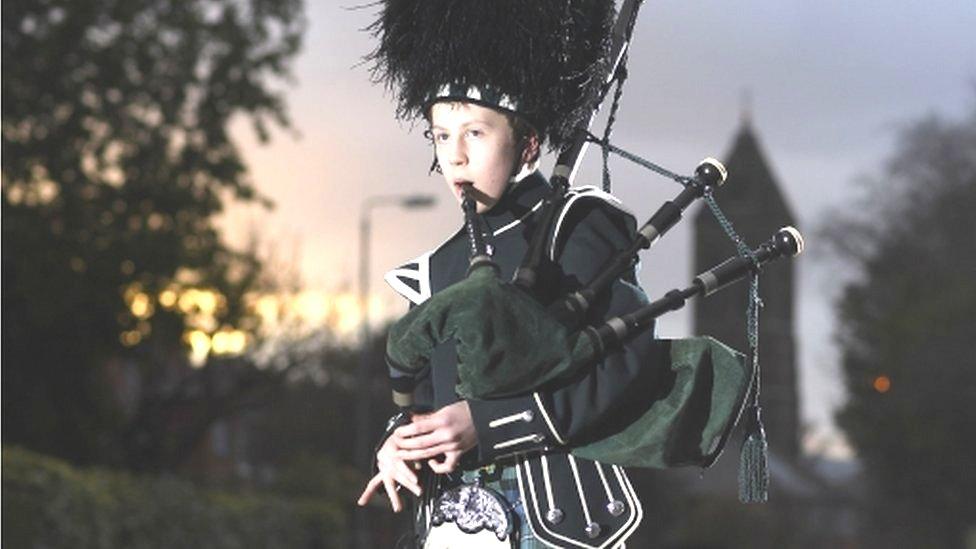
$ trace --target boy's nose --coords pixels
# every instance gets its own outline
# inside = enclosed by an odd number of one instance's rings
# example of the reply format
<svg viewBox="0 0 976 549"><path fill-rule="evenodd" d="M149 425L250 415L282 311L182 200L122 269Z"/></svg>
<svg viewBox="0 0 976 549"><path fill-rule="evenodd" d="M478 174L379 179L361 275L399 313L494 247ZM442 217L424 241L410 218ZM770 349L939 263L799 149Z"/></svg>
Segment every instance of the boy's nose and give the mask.
<svg viewBox="0 0 976 549"><path fill-rule="evenodd" d="M466 162L466 153L462 140L455 140L450 147L449 156L449 162L453 165L461 165Z"/></svg>

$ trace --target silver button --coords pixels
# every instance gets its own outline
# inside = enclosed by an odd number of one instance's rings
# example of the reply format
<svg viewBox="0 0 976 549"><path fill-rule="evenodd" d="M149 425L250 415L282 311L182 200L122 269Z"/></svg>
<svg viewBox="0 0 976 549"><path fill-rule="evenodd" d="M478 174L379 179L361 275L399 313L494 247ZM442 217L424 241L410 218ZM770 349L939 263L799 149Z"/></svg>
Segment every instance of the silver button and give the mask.
<svg viewBox="0 0 976 549"><path fill-rule="evenodd" d="M593 539L599 536L601 532L601 527L597 523L591 522L585 527L585 532L590 539Z"/></svg>
<svg viewBox="0 0 976 549"><path fill-rule="evenodd" d="M609 502L606 507L609 513L613 516L619 516L623 513L625 509L625 505L620 500L614 500Z"/></svg>
<svg viewBox="0 0 976 549"><path fill-rule="evenodd" d="M563 511L557 508L551 508L546 513L546 520L550 523L555 525L559 523L563 520L564 516Z"/></svg>
<svg viewBox="0 0 976 549"><path fill-rule="evenodd" d="M534 415L532 411L530 410L526 410L521 413L521 420L524 422L530 422L534 419Z"/></svg>

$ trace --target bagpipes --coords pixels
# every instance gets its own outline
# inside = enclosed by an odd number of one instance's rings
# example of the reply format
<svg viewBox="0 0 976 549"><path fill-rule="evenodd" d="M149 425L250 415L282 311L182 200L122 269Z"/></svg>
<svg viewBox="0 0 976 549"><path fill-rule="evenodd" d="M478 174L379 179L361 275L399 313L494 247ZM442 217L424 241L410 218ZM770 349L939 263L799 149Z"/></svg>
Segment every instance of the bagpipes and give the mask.
<svg viewBox="0 0 976 549"><path fill-rule="evenodd" d="M407 380L427 367L435 347L451 340L456 342L458 362L457 395L463 398L489 399L512 396L563 383L648 330L658 316L681 308L691 297L703 297L751 275L755 307L758 272L770 261L800 254L804 244L797 229L785 227L756 249L748 249L736 238L739 254L695 277L690 286L675 289L629 313L588 325L587 312L635 262L640 251L650 247L681 219L683 210L702 197L719 214L711 192L726 180L725 168L717 160L705 159L691 177L677 176L657 166L653 169L682 183L685 188L672 200L665 202L637 231L630 245L616 254L586 286L545 306L534 296L540 270L575 173L588 142L599 142L607 150L621 151L608 144L609 128L618 104L629 43L641 0L625 0L612 30L609 57L599 93L591 98L589 116L562 145L550 179L552 191L535 214L535 228L526 255L512 282L503 281L484 244L474 200L466 191L462 206L470 247L470 264L466 278L430 297L392 326L387 345L387 362ZM743 410L752 386L749 440L764 453L765 442L758 416L758 358L754 344L748 363L743 355L708 337L694 337L677 340L661 340L651 361L669 372L671 387L654 395L644 413L622 429L586 444L570 448L573 455L626 466L664 467L682 463L709 467L719 455ZM745 475L753 485L743 500L765 500L765 454L744 452ZM594 138L587 130L615 80L618 88L603 140ZM676 461L674 447L684 448ZM420 104L403 100L408 107ZM735 236L726 221L726 231Z"/></svg>
<svg viewBox="0 0 976 549"><path fill-rule="evenodd" d="M793 227L785 227L747 256L735 256L694 278L688 287L674 290L630 313L609 319L595 326L582 326L581 303L592 302L599 281L616 279L625 264L622 253L609 262L589 286L546 307L520 285L501 281L498 268L487 253L479 231L468 231L471 259L467 277L414 308L391 328L387 346L387 360L391 367L406 375L415 375L427 366L435 347L450 340L456 341L458 361L457 394L463 398L504 398L565 381L641 334L662 314L682 308L689 298L709 295L754 273L771 260L798 255L804 246L801 236ZM681 452L691 459L685 463L707 467L717 458L743 407L754 373L741 354L706 336L662 342L662 360L674 374L673 390L649 407L643 416L622 431L573 450L574 455L627 466L662 467L676 464L671 456L676 438L694 436L697 453ZM692 433L679 433L684 419L703 410L708 409ZM464 199L466 227L477 227L474 200ZM635 235L633 248L640 248L647 243L647 225Z"/></svg>

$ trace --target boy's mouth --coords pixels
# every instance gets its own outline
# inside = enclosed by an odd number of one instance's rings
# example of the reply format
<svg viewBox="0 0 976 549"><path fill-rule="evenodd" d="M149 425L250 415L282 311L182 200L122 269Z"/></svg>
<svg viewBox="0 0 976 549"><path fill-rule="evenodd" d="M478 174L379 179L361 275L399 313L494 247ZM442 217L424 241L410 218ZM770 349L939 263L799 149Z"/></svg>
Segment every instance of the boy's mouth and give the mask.
<svg viewBox="0 0 976 549"><path fill-rule="evenodd" d="M452 183L458 195L463 197L466 187L470 190L474 189L474 183L470 181L464 180L456 180Z"/></svg>

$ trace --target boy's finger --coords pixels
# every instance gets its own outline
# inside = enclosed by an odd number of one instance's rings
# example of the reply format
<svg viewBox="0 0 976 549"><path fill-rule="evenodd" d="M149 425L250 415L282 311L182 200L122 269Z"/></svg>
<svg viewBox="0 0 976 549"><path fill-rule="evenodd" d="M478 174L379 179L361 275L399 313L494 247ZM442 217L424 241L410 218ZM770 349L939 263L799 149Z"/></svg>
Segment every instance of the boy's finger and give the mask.
<svg viewBox="0 0 976 549"><path fill-rule="evenodd" d="M402 504L398 494L397 493L393 481L389 479L384 478L383 481L384 486L394 512L397 513L402 509Z"/></svg>
<svg viewBox="0 0 976 549"><path fill-rule="evenodd" d="M456 449L450 444L442 444L435 446L413 450L401 450L396 453L396 457L404 461L420 461L435 457L442 454Z"/></svg>
<svg viewBox="0 0 976 549"><path fill-rule="evenodd" d="M367 484L367 485L357 501L357 504L361 506L365 505L369 500L382 480L381 475L377 474Z"/></svg>

